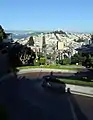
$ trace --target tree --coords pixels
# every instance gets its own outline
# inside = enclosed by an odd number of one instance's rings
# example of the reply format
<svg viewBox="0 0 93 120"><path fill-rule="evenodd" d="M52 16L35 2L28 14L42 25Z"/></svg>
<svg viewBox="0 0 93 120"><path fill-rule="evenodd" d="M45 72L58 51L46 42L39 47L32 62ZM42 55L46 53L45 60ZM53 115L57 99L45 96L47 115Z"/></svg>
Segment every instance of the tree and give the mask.
<svg viewBox="0 0 93 120"><path fill-rule="evenodd" d="M78 40L74 39L75 42L78 42L76 41Z"/></svg>
<svg viewBox="0 0 93 120"><path fill-rule="evenodd" d="M7 52L9 61L8 60L10 67L9 69L15 72L16 72L16 67L24 65L30 65L34 63L34 58L35 60L36 56L34 52L30 47L29 49L26 45L22 45L16 42L17 43L13 43L7 42L9 43L4 43L3 40L4 39L8 37L7 35L4 31L2 27L0 25L0 43L1 41L0 46L0 50L4 49L3 50L4 53Z"/></svg>
<svg viewBox="0 0 93 120"><path fill-rule="evenodd" d="M92 54L89 54L87 53L82 55L85 56L85 59L83 59L82 64L84 66L87 68L91 68L92 67L93 69L93 58Z"/></svg>
<svg viewBox="0 0 93 120"><path fill-rule="evenodd" d="M36 56L33 50L32 50L24 45L20 45L19 43L14 43L16 44L13 44L11 48L9 50L9 58L11 66L12 67L14 67L12 68L24 65L30 65L31 63L31 66L34 62L34 58L35 60Z"/></svg>
<svg viewBox="0 0 93 120"><path fill-rule="evenodd" d="M78 53L74 54L71 58L71 64L82 63L82 62L84 59L84 58L81 53Z"/></svg>
<svg viewBox="0 0 93 120"><path fill-rule="evenodd" d="M43 36L42 47L42 48L46 48L46 45L45 36Z"/></svg>
<svg viewBox="0 0 93 120"><path fill-rule="evenodd" d="M91 35L91 41L93 44L93 35Z"/></svg>
<svg viewBox="0 0 93 120"><path fill-rule="evenodd" d="M46 58L46 45L45 36L43 36L42 47L43 53L44 51L44 55Z"/></svg>
<svg viewBox="0 0 93 120"><path fill-rule="evenodd" d="M80 36L76 42L81 43L79 42L84 42L83 38L80 38Z"/></svg>
<svg viewBox="0 0 93 120"><path fill-rule="evenodd" d="M52 55L51 53L50 53L46 55L47 57L47 59L51 59Z"/></svg>
<svg viewBox="0 0 93 120"><path fill-rule="evenodd" d="M30 46L34 46L34 42L33 37L32 35L29 39L28 44Z"/></svg>
<svg viewBox="0 0 93 120"><path fill-rule="evenodd" d="M2 43L5 38L6 40L7 36L7 35L1 25L0 26L0 43Z"/></svg>

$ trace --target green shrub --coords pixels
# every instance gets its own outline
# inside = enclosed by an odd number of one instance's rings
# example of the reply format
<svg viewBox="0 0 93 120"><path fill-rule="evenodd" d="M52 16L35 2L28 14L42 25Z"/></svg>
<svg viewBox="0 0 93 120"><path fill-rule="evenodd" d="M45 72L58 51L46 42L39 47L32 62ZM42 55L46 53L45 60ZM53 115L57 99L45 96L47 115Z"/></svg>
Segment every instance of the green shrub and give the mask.
<svg viewBox="0 0 93 120"><path fill-rule="evenodd" d="M42 57L41 59L40 57L40 63L41 65L45 65L46 63L46 58Z"/></svg>
<svg viewBox="0 0 93 120"><path fill-rule="evenodd" d="M39 66L39 61L40 60L36 59L35 58L34 63L35 66Z"/></svg>
<svg viewBox="0 0 93 120"><path fill-rule="evenodd" d="M71 64L70 63L71 60L69 58L65 58L64 60L63 58L63 65Z"/></svg>
<svg viewBox="0 0 93 120"><path fill-rule="evenodd" d="M52 54L51 56L51 54L47 54L47 59L51 59Z"/></svg>
<svg viewBox="0 0 93 120"><path fill-rule="evenodd" d="M83 54L78 53L74 54L71 58L71 64L74 64L79 63L81 65L84 60L85 62L85 57L83 56L81 55Z"/></svg>
<svg viewBox="0 0 93 120"><path fill-rule="evenodd" d="M58 79L61 81L66 83L67 84L78 85L82 86L86 86L93 87L93 82L82 81L78 80L65 79Z"/></svg>
<svg viewBox="0 0 93 120"><path fill-rule="evenodd" d="M63 60L57 60L57 64L59 64L63 65Z"/></svg>

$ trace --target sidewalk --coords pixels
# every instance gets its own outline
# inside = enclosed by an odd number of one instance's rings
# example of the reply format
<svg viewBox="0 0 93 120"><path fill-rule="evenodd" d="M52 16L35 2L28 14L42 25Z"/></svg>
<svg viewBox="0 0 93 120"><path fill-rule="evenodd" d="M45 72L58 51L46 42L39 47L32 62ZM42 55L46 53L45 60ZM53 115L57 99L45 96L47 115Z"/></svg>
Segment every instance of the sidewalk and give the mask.
<svg viewBox="0 0 93 120"><path fill-rule="evenodd" d="M55 72L66 72L69 73L67 72L72 73L76 73L78 71L74 70L68 70L56 69L52 69L48 68L50 69L46 68L31 68L27 69L23 69L18 72L18 74L21 74L31 72L52 72L50 71Z"/></svg>
<svg viewBox="0 0 93 120"><path fill-rule="evenodd" d="M67 88L70 88L71 92L77 94L79 94L87 96L93 97L93 88L92 87L88 87L84 86L86 87L75 85L66 84Z"/></svg>

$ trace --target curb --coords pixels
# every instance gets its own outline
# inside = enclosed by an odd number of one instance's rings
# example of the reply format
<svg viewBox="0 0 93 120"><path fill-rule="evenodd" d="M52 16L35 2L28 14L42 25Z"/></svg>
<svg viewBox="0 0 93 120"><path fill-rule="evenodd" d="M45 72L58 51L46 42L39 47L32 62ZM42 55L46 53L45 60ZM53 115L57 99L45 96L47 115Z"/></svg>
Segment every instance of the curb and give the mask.
<svg viewBox="0 0 93 120"><path fill-rule="evenodd" d="M93 88L91 87L85 87L77 85L66 84L66 87L69 88L70 88L71 93L85 96L93 97Z"/></svg>
<svg viewBox="0 0 93 120"><path fill-rule="evenodd" d="M88 97L93 97L93 94L89 94L81 92L71 90L72 95L73 94L80 95Z"/></svg>

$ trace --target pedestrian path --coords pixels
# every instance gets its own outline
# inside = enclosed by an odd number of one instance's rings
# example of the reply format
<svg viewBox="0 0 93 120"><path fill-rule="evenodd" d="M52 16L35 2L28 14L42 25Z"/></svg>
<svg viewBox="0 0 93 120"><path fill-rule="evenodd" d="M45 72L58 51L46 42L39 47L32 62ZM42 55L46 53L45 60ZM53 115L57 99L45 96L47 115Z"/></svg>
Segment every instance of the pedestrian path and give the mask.
<svg viewBox="0 0 93 120"><path fill-rule="evenodd" d="M78 71L76 70L66 70L58 69L54 69L42 68L31 68L29 69L23 69L18 72L18 74L21 74L31 72L52 72L50 71L55 72L63 72L76 73Z"/></svg>
<svg viewBox="0 0 93 120"><path fill-rule="evenodd" d="M83 86L73 85L67 84L66 86L68 89L69 87L72 93L81 94L86 96L90 96L93 97L93 88L92 87L88 87L84 86L83 88Z"/></svg>

